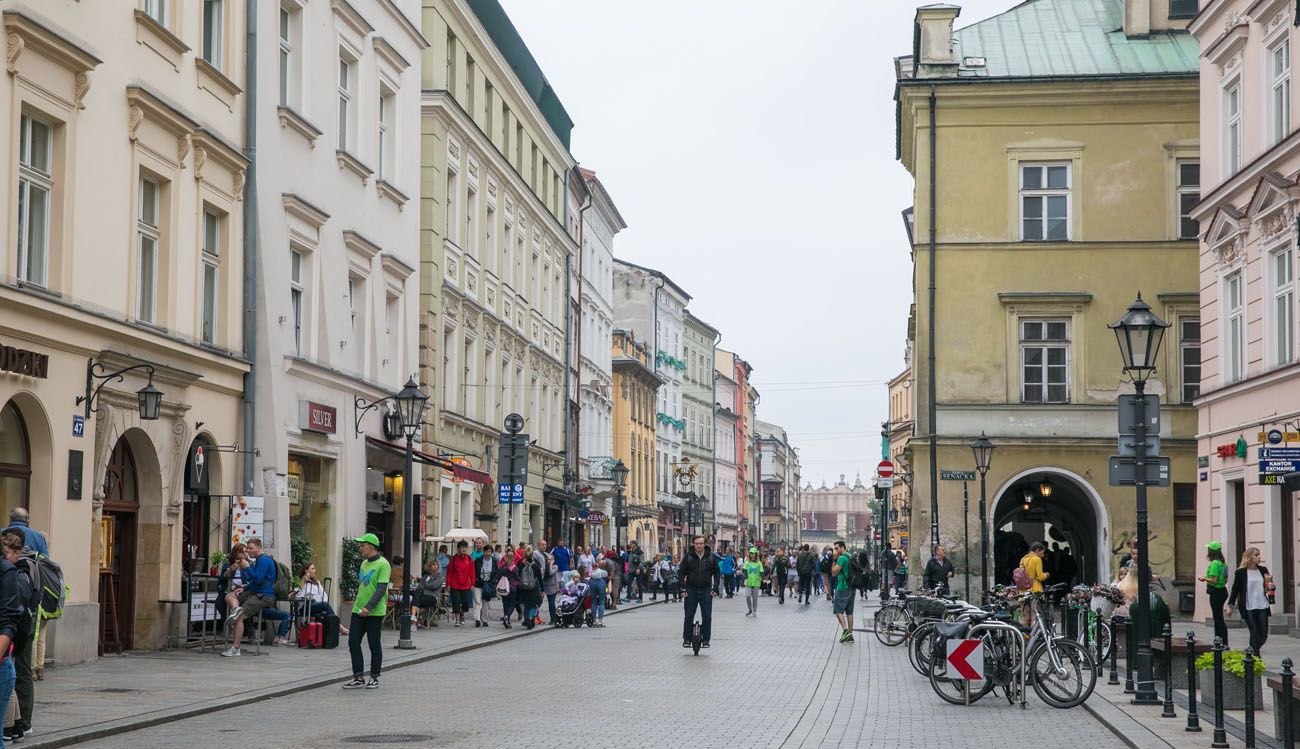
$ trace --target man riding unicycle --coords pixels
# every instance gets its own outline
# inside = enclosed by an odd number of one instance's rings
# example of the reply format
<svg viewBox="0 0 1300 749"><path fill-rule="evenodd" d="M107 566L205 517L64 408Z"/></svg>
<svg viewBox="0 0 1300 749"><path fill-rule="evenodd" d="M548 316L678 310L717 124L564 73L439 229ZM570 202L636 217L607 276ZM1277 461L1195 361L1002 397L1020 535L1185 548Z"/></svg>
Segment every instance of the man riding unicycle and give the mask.
<svg viewBox="0 0 1300 749"><path fill-rule="evenodd" d="M702 647L706 648L710 647L712 595L712 578L720 573L716 556L710 551L706 549L704 536L698 535L692 539L692 548L684 555L679 570L679 583L685 593L685 605L683 631L683 647L690 648L696 608L700 610L702 621Z"/></svg>

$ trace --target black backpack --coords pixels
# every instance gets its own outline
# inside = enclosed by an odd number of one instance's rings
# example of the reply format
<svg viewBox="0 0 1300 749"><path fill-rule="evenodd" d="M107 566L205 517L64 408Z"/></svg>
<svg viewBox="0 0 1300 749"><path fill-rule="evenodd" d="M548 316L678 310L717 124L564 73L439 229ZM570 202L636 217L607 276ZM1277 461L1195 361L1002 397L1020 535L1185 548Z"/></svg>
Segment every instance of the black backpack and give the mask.
<svg viewBox="0 0 1300 749"><path fill-rule="evenodd" d="M819 564L820 572L824 574L830 574L833 567L832 559L828 556L822 558Z"/></svg>
<svg viewBox="0 0 1300 749"><path fill-rule="evenodd" d="M865 577L863 567L857 555L850 556L847 582L850 589L859 589L865 586Z"/></svg>

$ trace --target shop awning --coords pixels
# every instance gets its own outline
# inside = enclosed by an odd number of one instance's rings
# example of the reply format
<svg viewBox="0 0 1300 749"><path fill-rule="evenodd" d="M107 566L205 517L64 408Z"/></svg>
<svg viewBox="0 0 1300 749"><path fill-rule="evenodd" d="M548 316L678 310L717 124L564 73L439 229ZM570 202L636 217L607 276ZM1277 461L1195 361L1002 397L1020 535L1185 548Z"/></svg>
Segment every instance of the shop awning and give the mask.
<svg viewBox="0 0 1300 749"><path fill-rule="evenodd" d="M489 474L467 466L452 462L444 458L418 450L413 450L413 457L416 462L437 467L450 472L455 479L493 486L495 482ZM397 443L366 436L366 444L405 457L405 446Z"/></svg>

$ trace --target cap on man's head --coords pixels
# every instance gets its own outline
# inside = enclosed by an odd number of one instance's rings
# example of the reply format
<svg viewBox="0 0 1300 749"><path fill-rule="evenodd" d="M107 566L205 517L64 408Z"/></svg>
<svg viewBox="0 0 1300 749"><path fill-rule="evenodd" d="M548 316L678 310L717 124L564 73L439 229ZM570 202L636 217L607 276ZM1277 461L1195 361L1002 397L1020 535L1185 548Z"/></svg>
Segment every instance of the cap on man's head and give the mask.
<svg viewBox="0 0 1300 749"><path fill-rule="evenodd" d="M380 541L376 534L372 533L367 533L362 536L355 538L354 541L368 544L377 548L380 546Z"/></svg>
<svg viewBox="0 0 1300 749"><path fill-rule="evenodd" d="M758 553L758 548L756 547L750 547L749 549L749 553Z"/></svg>

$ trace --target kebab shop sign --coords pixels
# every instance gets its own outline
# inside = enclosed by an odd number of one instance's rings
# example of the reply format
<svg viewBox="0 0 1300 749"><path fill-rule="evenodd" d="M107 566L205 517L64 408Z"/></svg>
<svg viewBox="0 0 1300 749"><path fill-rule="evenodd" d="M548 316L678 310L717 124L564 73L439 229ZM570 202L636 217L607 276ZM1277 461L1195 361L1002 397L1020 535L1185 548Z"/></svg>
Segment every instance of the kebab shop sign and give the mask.
<svg viewBox="0 0 1300 749"><path fill-rule="evenodd" d="M251 538L262 538L263 534L264 514L264 497L258 496L233 496L231 500L231 543L246 543Z"/></svg>

